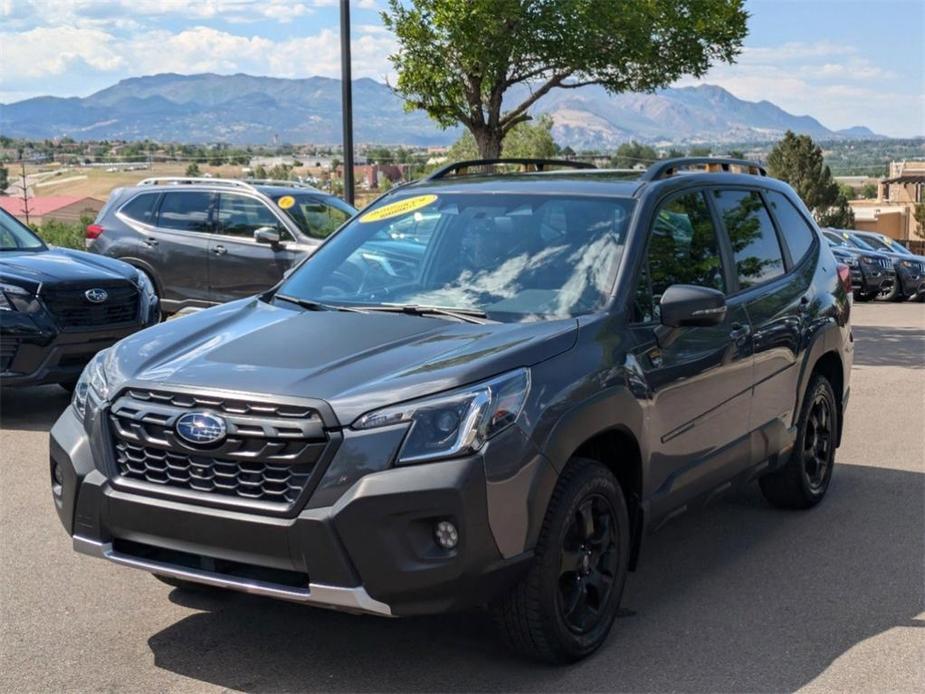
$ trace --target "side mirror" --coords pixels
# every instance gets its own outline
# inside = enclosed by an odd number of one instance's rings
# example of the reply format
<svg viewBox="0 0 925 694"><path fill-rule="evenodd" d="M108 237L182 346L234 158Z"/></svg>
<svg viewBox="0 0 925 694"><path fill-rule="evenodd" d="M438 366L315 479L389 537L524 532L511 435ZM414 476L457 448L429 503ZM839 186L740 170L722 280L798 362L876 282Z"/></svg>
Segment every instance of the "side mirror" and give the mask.
<svg viewBox="0 0 925 694"><path fill-rule="evenodd" d="M279 230L275 227L265 226L255 230L253 234L254 240L258 243L268 244L275 247L281 244L281 235Z"/></svg>
<svg viewBox="0 0 925 694"><path fill-rule="evenodd" d="M677 284L669 287L662 296L660 302L661 323L668 328L713 326L723 322L727 311L724 293L715 289L692 285Z"/></svg>

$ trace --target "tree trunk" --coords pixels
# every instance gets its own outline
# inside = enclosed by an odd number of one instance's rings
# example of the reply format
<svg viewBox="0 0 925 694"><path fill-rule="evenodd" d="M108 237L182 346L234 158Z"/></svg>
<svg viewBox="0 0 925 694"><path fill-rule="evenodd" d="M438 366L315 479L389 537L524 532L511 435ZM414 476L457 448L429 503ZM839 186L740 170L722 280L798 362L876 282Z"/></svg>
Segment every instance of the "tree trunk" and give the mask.
<svg viewBox="0 0 925 694"><path fill-rule="evenodd" d="M471 129L474 138L479 151L479 157L483 159L496 159L501 156L503 135L501 128L493 128L486 125L477 127Z"/></svg>

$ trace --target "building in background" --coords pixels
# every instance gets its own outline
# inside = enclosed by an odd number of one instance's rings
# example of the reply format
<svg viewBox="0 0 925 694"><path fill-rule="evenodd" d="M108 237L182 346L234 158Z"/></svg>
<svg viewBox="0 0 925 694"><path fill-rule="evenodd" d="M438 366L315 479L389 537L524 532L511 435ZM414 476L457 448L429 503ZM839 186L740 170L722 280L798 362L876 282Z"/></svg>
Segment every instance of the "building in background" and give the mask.
<svg viewBox="0 0 925 694"><path fill-rule="evenodd" d="M855 229L873 231L885 234L905 244L922 241L922 237L917 233L919 225L914 216L916 205L924 202L923 193L925 186L925 161L891 162L888 176L879 181L877 199L852 200L850 204L855 216Z"/></svg>
<svg viewBox="0 0 925 694"><path fill-rule="evenodd" d="M80 222L82 217L95 217L105 203L101 200L91 197L67 196L36 196L28 198L28 222L32 224L41 224L51 219L63 222ZM22 198L17 196L0 196L0 207L23 222L27 222L26 207Z"/></svg>

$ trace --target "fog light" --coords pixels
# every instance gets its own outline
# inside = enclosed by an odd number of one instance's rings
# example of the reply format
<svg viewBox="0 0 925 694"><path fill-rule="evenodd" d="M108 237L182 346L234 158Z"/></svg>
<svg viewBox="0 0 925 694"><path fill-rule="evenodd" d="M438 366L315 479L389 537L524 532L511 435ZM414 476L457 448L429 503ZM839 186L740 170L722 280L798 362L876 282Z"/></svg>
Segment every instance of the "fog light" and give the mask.
<svg viewBox="0 0 925 694"><path fill-rule="evenodd" d="M435 528L435 537L439 545L444 549L451 550L457 546L459 539L458 531L455 525L448 521L440 521Z"/></svg>
<svg viewBox="0 0 925 694"><path fill-rule="evenodd" d="M60 467L56 462L52 462L52 490L55 496L60 496L63 490L63 478Z"/></svg>

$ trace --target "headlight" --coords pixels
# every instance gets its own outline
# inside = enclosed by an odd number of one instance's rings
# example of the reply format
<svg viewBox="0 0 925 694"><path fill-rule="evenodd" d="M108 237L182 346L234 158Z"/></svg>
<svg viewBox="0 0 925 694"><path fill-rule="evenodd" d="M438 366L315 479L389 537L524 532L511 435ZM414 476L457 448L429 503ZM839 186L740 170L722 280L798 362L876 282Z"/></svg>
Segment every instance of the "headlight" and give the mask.
<svg viewBox="0 0 925 694"><path fill-rule="evenodd" d="M878 258L871 256L861 256L861 260L866 263L871 264L879 264L879 262Z"/></svg>
<svg viewBox="0 0 925 694"><path fill-rule="evenodd" d="M910 261L905 260L901 260L900 263L901 266L908 269L915 269L917 268L917 264Z"/></svg>
<svg viewBox="0 0 925 694"><path fill-rule="evenodd" d="M141 292L148 297L156 296L156 291L150 279L144 271L137 271L136 283Z"/></svg>
<svg viewBox="0 0 925 694"><path fill-rule="evenodd" d="M72 405L82 421L85 417L88 403L91 399L97 401L105 401L109 396L109 385L104 362L109 350L103 350L95 355L83 371L75 387L72 399Z"/></svg>
<svg viewBox="0 0 925 694"><path fill-rule="evenodd" d="M415 463L463 455L480 449L488 439L512 424L521 413L530 388L530 371L522 368L469 387L448 393L382 409L363 415L354 423L353 428L364 430L404 423L411 423L398 456L398 463Z"/></svg>
<svg viewBox="0 0 925 694"><path fill-rule="evenodd" d="M28 291L18 286L5 283L0 283L0 310L14 311L18 310L16 304L20 302L27 302L30 295Z"/></svg>

